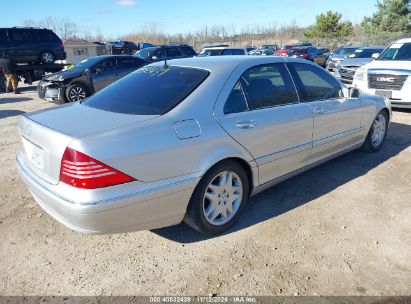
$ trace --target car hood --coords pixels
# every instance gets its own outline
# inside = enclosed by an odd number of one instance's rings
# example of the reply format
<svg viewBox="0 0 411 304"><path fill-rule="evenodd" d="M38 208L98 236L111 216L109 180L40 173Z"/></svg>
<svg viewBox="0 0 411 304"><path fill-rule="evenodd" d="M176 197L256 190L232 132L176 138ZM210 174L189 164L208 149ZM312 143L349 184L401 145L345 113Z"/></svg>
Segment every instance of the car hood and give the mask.
<svg viewBox="0 0 411 304"><path fill-rule="evenodd" d="M97 109L84 105L78 102L79 103L72 103L23 115L36 123L37 123L55 131L69 136L73 138L79 138L104 132L139 123L158 117L158 115L130 115L110 112Z"/></svg>
<svg viewBox="0 0 411 304"><path fill-rule="evenodd" d="M373 61L373 59L371 58L347 58L349 59L345 59L344 61L340 63L340 66L348 66L359 67L364 65Z"/></svg>
<svg viewBox="0 0 411 304"><path fill-rule="evenodd" d="M411 71L411 61L399 61L379 60L375 60L365 66L368 69L375 69L394 70L398 70Z"/></svg>
<svg viewBox="0 0 411 304"><path fill-rule="evenodd" d="M74 68L69 69L67 70L61 71L48 75L43 78L43 80L49 81L60 82L69 79L75 78L81 76L84 72L82 69L74 67Z"/></svg>

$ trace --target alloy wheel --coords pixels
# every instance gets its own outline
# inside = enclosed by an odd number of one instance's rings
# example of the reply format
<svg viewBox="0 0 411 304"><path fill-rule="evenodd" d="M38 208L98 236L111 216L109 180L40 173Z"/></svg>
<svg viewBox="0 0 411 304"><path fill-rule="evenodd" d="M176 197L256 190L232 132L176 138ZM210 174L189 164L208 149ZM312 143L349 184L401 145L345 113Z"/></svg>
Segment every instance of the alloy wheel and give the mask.
<svg viewBox="0 0 411 304"><path fill-rule="evenodd" d="M203 214L208 223L217 226L223 225L229 222L235 215L239 209L243 199L243 185L239 176L234 171L223 171L213 178L206 189L203 200Z"/></svg>
<svg viewBox="0 0 411 304"><path fill-rule="evenodd" d="M86 94L85 90L81 87L80 86L76 86L71 88L68 95L71 102L75 102L80 101L86 98Z"/></svg>
<svg viewBox="0 0 411 304"><path fill-rule="evenodd" d="M384 139L386 131L386 119L384 115L385 114L379 113L375 119L372 127L371 138L371 144L375 147L379 147L382 143Z"/></svg>
<svg viewBox="0 0 411 304"><path fill-rule="evenodd" d="M49 52L46 52L42 54L42 62L48 64L50 64L54 62L54 58L53 54Z"/></svg>

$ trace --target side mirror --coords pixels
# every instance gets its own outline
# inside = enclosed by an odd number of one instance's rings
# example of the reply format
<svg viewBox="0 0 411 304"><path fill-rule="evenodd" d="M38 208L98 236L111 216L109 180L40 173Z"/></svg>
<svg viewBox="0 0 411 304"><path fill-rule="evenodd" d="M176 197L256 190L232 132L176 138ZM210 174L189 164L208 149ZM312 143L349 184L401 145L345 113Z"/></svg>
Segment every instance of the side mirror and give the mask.
<svg viewBox="0 0 411 304"><path fill-rule="evenodd" d="M348 94L350 99L356 99L360 98L361 92L358 88L352 87L348 89Z"/></svg>
<svg viewBox="0 0 411 304"><path fill-rule="evenodd" d="M379 57L380 53L374 53L373 55L372 53L372 58L377 59Z"/></svg>

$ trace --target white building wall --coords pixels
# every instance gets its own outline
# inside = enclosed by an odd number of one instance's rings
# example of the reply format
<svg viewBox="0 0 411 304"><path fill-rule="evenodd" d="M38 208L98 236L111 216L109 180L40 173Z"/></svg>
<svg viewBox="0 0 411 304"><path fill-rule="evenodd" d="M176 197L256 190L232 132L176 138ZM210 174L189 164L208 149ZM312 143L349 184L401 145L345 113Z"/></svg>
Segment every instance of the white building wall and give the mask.
<svg viewBox="0 0 411 304"><path fill-rule="evenodd" d="M66 61L66 63L70 63L74 64L90 57L97 56L97 46L65 46L65 51L67 56Z"/></svg>

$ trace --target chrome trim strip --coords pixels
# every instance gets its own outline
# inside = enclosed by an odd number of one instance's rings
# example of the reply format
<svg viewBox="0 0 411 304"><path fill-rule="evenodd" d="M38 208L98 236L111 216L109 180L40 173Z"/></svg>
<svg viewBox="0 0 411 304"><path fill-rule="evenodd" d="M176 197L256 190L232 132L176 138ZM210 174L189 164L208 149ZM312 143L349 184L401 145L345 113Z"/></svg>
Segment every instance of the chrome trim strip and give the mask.
<svg viewBox="0 0 411 304"><path fill-rule="evenodd" d="M267 155L260 157L256 159L257 165L263 165L267 163L287 157L301 152L312 148L312 142L310 142L304 144L287 149L283 150Z"/></svg>
<svg viewBox="0 0 411 304"><path fill-rule="evenodd" d="M359 133L365 127L361 127L359 128L358 128L347 131L333 135L328 137L313 141L313 147L314 147L325 144L332 141L357 133Z"/></svg>
<svg viewBox="0 0 411 304"><path fill-rule="evenodd" d="M395 75L411 75L411 70L401 69L389 69L378 68L374 69L368 69L368 74L373 74L387 73Z"/></svg>

